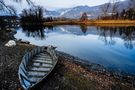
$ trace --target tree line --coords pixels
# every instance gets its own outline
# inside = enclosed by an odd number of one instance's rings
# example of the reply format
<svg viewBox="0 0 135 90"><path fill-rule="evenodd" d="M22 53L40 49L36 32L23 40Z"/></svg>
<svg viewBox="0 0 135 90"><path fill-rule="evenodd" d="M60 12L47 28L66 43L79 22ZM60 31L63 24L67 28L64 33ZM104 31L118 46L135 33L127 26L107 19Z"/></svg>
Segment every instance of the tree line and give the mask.
<svg viewBox="0 0 135 90"><path fill-rule="evenodd" d="M99 16L98 19L114 19L114 20L118 19L122 19L135 20L135 0L127 0L129 3L129 5L127 9L123 9L120 13L118 9L120 8L118 8L119 6L119 0L110 0L108 4L106 4L102 7L102 11L103 15ZM111 1L113 1L112 5L111 6Z"/></svg>
<svg viewBox="0 0 135 90"><path fill-rule="evenodd" d="M43 22L43 8L39 6L35 7L29 9L25 9L23 10L21 16L20 14L21 18L21 20L20 18L21 23L26 23L24 22L30 23L34 23L39 22L37 23L42 22Z"/></svg>
<svg viewBox="0 0 135 90"><path fill-rule="evenodd" d="M109 20L113 20L111 19L116 20L120 19L121 21L121 19L126 20L124 19L131 20L135 20L135 9L134 8L130 8L127 10L123 9L122 12L118 13L120 12L113 13L110 15L102 16L98 17L98 19Z"/></svg>

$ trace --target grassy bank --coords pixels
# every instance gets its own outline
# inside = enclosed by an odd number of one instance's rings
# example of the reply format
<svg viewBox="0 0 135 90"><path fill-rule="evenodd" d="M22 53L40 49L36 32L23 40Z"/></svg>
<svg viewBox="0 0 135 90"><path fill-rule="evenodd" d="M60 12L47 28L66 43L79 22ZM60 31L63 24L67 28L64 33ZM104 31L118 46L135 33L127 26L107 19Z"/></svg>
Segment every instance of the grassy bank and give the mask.
<svg viewBox="0 0 135 90"><path fill-rule="evenodd" d="M14 47L9 48L7 47L1 46L0 44L0 90L16 90L21 87L20 82L19 84L18 73L18 68L20 63L22 59L22 57L25 53L25 52L30 50L34 47L33 46L23 45L18 45Z"/></svg>
<svg viewBox="0 0 135 90"><path fill-rule="evenodd" d="M56 21L48 22L44 22L44 25L48 26L47 25L49 26L50 25L85 25L94 26L92 25L99 26L135 26L135 20L89 20L85 21L73 20L68 20L66 21Z"/></svg>

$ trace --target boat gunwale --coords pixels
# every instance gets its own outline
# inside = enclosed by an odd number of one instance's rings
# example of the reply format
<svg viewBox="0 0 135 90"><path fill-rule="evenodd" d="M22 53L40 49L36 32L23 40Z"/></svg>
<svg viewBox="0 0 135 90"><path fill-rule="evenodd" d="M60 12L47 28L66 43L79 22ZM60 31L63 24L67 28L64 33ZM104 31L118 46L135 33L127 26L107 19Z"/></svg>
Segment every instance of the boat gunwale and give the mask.
<svg viewBox="0 0 135 90"><path fill-rule="evenodd" d="M42 46L42 47L37 46L37 47L31 50L31 51L26 53L23 57L21 62L19 66L19 71L18 71L19 80L20 80L20 82L23 88L24 88L25 90L28 90L32 88L41 82L40 82L46 78L53 70L54 69L58 61L57 53L56 52L55 49L52 48L53 51L54 51L55 56L52 56L50 51L50 52L47 50L49 46ZM56 61L52 64L52 66L50 70L48 73L46 73L46 75L43 77L39 81L35 82L35 84L31 85L30 87L26 88L26 86L24 87L23 85L24 85L23 81L22 80L20 75L22 75L24 78L28 79L29 82L32 83L28 78L23 76L22 73L20 72L20 70L22 66L21 65L24 64L24 61L28 61L26 62L26 67L29 61L29 60L34 60L30 58L33 58L35 54L36 55L38 53L42 52L43 47L44 49L43 52L47 52L50 56L52 58L53 61ZM26 57L26 55L28 55L28 60L26 60L25 56ZM40 48L42 50L38 51L38 48ZM34 52L37 49L37 52ZM29 56L29 52L31 55ZM46 48L47 47L47 49ZM52 47L52 46L51 47ZM42 48L42 49L41 48ZM45 50L45 51L44 50ZM33 53L34 52L34 53ZM27 72L27 71L26 72Z"/></svg>

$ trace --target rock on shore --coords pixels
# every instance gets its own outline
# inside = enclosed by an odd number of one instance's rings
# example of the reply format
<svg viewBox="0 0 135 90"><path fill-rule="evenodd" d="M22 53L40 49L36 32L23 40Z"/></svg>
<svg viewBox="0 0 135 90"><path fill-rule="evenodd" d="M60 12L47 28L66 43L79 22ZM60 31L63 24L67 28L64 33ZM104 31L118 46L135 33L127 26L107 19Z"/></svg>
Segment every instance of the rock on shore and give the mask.
<svg viewBox="0 0 135 90"><path fill-rule="evenodd" d="M5 45L5 46L10 47L16 46L16 42L13 40L9 40Z"/></svg>

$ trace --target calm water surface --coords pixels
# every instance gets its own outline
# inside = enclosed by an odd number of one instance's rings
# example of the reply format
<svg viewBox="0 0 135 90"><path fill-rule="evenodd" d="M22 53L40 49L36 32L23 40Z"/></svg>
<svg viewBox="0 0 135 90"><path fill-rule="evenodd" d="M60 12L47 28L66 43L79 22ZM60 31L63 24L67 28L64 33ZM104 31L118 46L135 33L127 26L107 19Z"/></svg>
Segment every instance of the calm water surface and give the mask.
<svg viewBox="0 0 135 90"><path fill-rule="evenodd" d="M57 50L62 51L75 56L93 63L95 63L103 65L108 68L119 71L132 74L135 74L135 27L104 27L76 26L59 26L55 27L43 28L32 27L30 28L26 27L20 28L17 30L17 34L14 36L18 39L21 39L29 41L33 44L40 46L49 45L53 45L58 47Z"/></svg>

